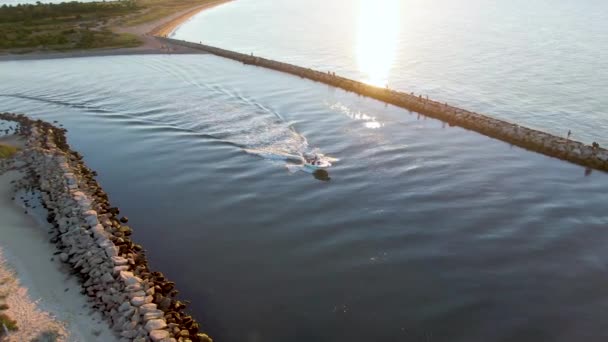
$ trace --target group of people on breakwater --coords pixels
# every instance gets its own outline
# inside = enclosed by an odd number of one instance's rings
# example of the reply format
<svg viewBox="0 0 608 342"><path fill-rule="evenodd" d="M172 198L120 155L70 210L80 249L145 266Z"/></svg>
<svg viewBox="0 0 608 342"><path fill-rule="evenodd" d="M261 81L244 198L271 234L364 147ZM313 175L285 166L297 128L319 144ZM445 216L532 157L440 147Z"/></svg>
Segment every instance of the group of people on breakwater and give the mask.
<svg viewBox="0 0 608 342"><path fill-rule="evenodd" d="M509 143L520 147L565 160L590 168L608 171L608 150L602 148L596 143L590 145L557 136L466 110L433 100L422 96L374 86L342 77L330 72L323 72L286 63L276 61L248 54L244 54L198 43L184 41L163 37L156 37L171 43L205 51L220 56L236 60L248 64L264 67L320 82L362 95L373 98L444 121L451 125L457 125Z"/></svg>

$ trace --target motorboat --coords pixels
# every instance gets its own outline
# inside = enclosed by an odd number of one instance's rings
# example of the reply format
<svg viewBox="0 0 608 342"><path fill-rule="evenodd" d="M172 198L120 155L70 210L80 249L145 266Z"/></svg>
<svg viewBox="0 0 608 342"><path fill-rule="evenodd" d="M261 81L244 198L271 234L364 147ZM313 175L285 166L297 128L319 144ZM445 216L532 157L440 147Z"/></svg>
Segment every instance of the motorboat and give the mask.
<svg viewBox="0 0 608 342"><path fill-rule="evenodd" d="M322 169L326 169L332 166L332 165L329 161L321 159L314 159L312 160L306 160L304 164L304 167L314 170Z"/></svg>
<svg viewBox="0 0 608 342"><path fill-rule="evenodd" d="M304 167L310 170L314 171L320 169L326 169L332 166L331 162L337 160L333 158L327 157L320 153L304 153L303 156Z"/></svg>

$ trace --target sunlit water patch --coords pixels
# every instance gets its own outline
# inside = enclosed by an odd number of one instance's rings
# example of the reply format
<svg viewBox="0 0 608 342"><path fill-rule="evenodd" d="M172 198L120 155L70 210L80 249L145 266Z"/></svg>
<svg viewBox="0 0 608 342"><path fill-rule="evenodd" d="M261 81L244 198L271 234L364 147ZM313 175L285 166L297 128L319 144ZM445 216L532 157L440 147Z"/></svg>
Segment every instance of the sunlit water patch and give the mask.
<svg viewBox="0 0 608 342"><path fill-rule="evenodd" d="M202 41L212 45L335 73L375 85L428 96L437 100L563 136L570 130L574 138L589 143L595 141L608 146L608 97L604 96L608 85L608 28L608 2L599 0L579 1L562 0L514 1L476 0L451 1L443 0L238 0L197 15L175 32L174 37L195 42Z"/></svg>

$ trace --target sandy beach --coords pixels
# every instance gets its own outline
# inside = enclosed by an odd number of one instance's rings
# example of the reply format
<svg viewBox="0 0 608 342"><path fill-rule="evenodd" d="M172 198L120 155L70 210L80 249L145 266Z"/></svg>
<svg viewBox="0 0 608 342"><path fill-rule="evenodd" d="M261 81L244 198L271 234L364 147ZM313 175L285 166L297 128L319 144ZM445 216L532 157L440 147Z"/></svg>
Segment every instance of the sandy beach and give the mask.
<svg viewBox="0 0 608 342"><path fill-rule="evenodd" d="M90 309L85 296L80 293L81 287L76 278L70 275L68 268L54 255L55 247L49 242L47 232L51 225L45 221L46 211L37 202L38 193L21 191L14 193L12 184L20 180L23 174L17 170L12 170L0 175L0 274L11 280L4 283L9 293L6 299L9 308L5 313L17 322L19 330L10 334L8 338L0 339L10 341L28 341L48 331L58 332L59 341L118 341L98 311ZM0 137L0 143L23 147L23 142L14 136ZM29 204L29 208L25 208L25 203Z"/></svg>
<svg viewBox="0 0 608 342"><path fill-rule="evenodd" d="M131 48L121 48L99 49L79 50L63 52L49 52L41 51L24 54L8 54L0 55L0 61L26 60L50 59L84 57L107 56L134 55L145 54L205 54L206 52L174 44L164 42L157 39L156 36L164 37L168 36L181 25L193 16L205 10L215 7L234 0L219 0L214 2L196 6L173 14L164 18L139 25L124 27L117 27L113 29L117 33L130 33L136 35L142 40L143 44L137 47Z"/></svg>
<svg viewBox="0 0 608 342"><path fill-rule="evenodd" d="M233 1L234 0L219 0L214 2L199 6L193 8L185 11L180 12L173 16L168 18L164 23L155 23L158 25L148 32L149 35L164 37L168 37L171 33L186 21L193 16L204 10L210 9L217 6Z"/></svg>

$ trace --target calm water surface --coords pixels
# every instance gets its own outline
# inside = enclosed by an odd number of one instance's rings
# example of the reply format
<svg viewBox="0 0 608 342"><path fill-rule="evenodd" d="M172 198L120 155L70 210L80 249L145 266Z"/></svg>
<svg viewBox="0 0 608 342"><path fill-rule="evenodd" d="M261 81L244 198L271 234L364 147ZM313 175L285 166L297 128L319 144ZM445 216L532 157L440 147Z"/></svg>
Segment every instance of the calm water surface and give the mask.
<svg viewBox="0 0 608 342"><path fill-rule="evenodd" d="M213 45L323 70L333 71L342 75L378 85L429 96L438 100L564 136L570 128L576 139L608 145L608 37L608 2L603 0L533 0L311 0L303 1L281 0L238 0L212 10L199 14L175 33L176 38L192 41L203 41Z"/></svg>
<svg viewBox="0 0 608 342"><path fill-rule="evenodd" d="M608 215L606 208L607 174L594 172L586 176L583 168L533 153L381 103L298 78L206 55L194 56L130 56L0 63L0 110L22 112L66 125L72 146L83 153L88 164L99 172L99 180L135 229L135 239L146 247L152 264L178 283L184 297L193 300L192 310L218 341L605 341L608 300ZM341 159L331 171L327 182L285 167L285 157L314 149Z"/></svg>

